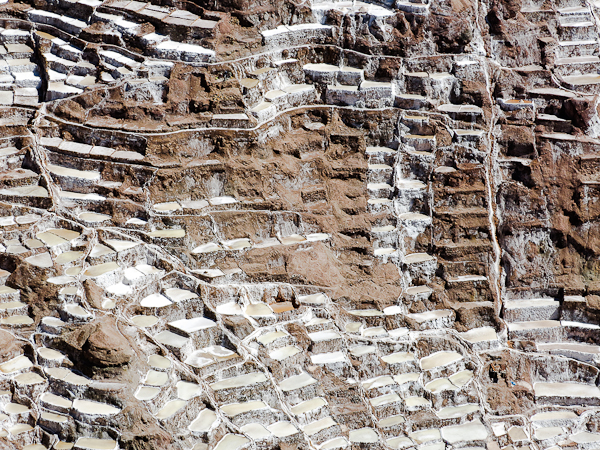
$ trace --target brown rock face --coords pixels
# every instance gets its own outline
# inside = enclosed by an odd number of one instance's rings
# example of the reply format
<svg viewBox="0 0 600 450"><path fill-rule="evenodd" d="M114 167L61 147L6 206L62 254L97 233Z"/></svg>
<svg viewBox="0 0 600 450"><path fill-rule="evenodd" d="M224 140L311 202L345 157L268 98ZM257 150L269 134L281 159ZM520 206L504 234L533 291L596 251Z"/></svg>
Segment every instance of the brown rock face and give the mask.
<svg viewBox="0 0 600 450"><path fill-rule="evenodd" d="M77 327L73 327L72 331L63 332L58 341L60 346L66 352L77 369L91 376L98 376L103 377L104 372L113 376L119 376L131 361L134 355L131 344L120 331L115 318L107 315L90 323Z"/></svg>
<svg viewBox="0 0 600 450"><path fill-rule="evenodd" d="M121 333L114 318L107 316L96 323L93 331L91 331L85 343L82 347L83 353L87 361L95 366L104 367L121 366L129 363L133 355L130 343Z"/></svg>

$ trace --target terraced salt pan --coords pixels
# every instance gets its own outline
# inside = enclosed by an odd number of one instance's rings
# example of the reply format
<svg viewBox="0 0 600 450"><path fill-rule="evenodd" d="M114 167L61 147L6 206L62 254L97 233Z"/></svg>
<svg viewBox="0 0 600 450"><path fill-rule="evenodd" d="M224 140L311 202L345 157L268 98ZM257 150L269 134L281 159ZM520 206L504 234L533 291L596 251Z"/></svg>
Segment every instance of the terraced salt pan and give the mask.
<svg viewBox="0 0 600 450"><path fill-rule="evenodd" d="M267 381L267 377L261 372L253 372L239 376L226 379L210 384L209 387L215 391L227 389L232 389L249 386Z"/></svg>
<svg viewBox="0 0 600 450"><path fill-rule="evenodd" d="M134 324L135 325L141 328L148 328L154 326L159 320L157 317L149 315L138 315L133 317L132 316L131 320Z"/></svg>
<svg viewBox="0 0 600 450"><path fill-rule="evenodd" d="M102 202L106 200L106 198L98 194L94 193L82 193L74 192L63 190L59 191L59 196L62 198L74 200L93 201L98 201Z"/></svg>
<svg viewBox="0 0 600 450"><path fill-rule="evenodd" d="M84 253L85 252L77 251L67 251L60 254L56 257L55 262L60 265L63 265L71 263L83 257Z"/></svg>
<svg viewBox="0 0 600 450"><path fill-rule="evenodd" d="M160 308L168 306L172 304L172 303L168 298L163 295L158 293L154 293L142 299L140 303L141 307L154 308Z"/></svg>
<svg viewBox="0 0 600 450"><path fill-rule="evenodd" d="M439 378L425 384L424 388L431 393L436 394L448 390L454 391L458 388L452 384L447 378Z"/></svg>
<svg viewBox="0 0 600 450"><path fill-rule="evenodd" d="M82 307L78 304L67 304L62 308L72 316L83 319L91 318L92 314L87 311Z"/></svg>
<svg viewBox="0 0 600 450"><path fill-rule="evenodd" d="M331 330L325 330L312 333L309 333L308 336L313 342L321 342L333 340L342 338L341 336L337 331L329 329Z"/></svg>
<svg viewBox="0 0 600 450"><path fill-rule="evenodd" d="M376 353L378 347L374 346L365 345L363 346L358 346L351 349L349 349L349 351L353 356L358 357L363 356L368 354L372 354Z"/></svg>
<svg viewBox="0 0 600 450"><path fill-rule="evenodd" d="M217 420L217 416L215 412L211 410L207 409L203 409L193 421L189 425L188 429L193 432L207 432L210 430ZM226 446L221 448L225 449L230 448ZM234 442L230 443L233 444Z"/></svg>
<svg viewBox="0 0 600 450"><path fill-rule="evenodd" d="M403 415L401 414L396 414L398 415L393 415L382 419L378 422L380 426L380 427L385 428L394 426L405 423L406 421Z"/></svg>
<svg viewBox="0 0 600 450"><path fill-rule="evenodd" d="M366 203L376 205L383 204L381 205L386 204L392 203L392 200L387 198L377 198L373 199L369 199Z"/></svg>
<svg viewBox="0 0 600 450"><path fill-rule="evenodd" d="M301 374L284 379L279 384L280 389L285 392L293 391L294 390L309 386L313 384L317 383L317 381L305 372L301 373Z"/></svg>
<svg viewBox="0 0 600 450"><path fill-rule="evenodd" d="M600 346L598 346L587 344L564 342L559 342L557 343L537 343L536 346L539 351L547 351L551 352L556 351L567 353L573 352L576 353L587 353L595 355L600 355Z"/></svg>
<svg viewBox="0 0 600 450"><path fill-rule="evenodd" d="M448 365L463 359L463 356L456 352L452 351L439 351L421 359L420 361L420 365L423 370L429 370Z"/></svg>
<svg viewBox="0 0 600 450"><path fill-rule="evenodd" d="M488 432L485 426L478 420L474 420L474 421L454 426L449 426L441 428L441 434L444 440L451 444L454 444L458 442L481 440L486 440L488 436Z"/></svg>
<svg viewBox="0 0 600 450"><path fill-rule="evenodd" d="M64 244L69 241L53 233L47 231L43 232L36 233L36 238L42 241L47 247L52 247Z"/></svg>
<svg viewBox="0 0 600 450"><path fill-rule="evenodd" d="M237 403L233 403L220 406L220 409L227 415L231 417L260 409L269 408L264 402L260 401L248 401L250 402Z"/></svg>
<svg viewBox="0 0 600 450"><path fill-rule="evenodd" d="M425 222L430 223L431 221L431 217L427 215L418 213L403 213L398 216L399 219L405 222Z"/></svg>
<svg viewBox="0 0 600 450"><path fill-rule="evenodd" d="M325 442L318 447L319 450L331 450L340 448L344 449L348 447L349 445L348 441L343 437L336 437Z"/></svg>
<svg viewBox="0 0 600 450"><path fill-rule="evenodd" d="M545 440L554 438L559 436L565 434L565 430L561 427L547 427L543 428L538 428L534 430L534 435L535 439L540 440Z"/></svg>
<svg viewBox="0 0 600 450"><path fill-rule="evenodd" d="M6 325L17 326L24 326L31 325L34 323L33 319L28 316L22 315L15 315L0 319L0 324Z"/></svg>
<svg viewBox="0 0 600 450"><path fill-rule="evenodd" d="M363 309L361 310L351 310L347 311L349 314L360 317L380 317L384 315L383 312L375 309Z"/></svg>
<svg viewBox="0 0 600 450"><path fill-rule="evenodd" d="M238 199L237 201L234 197L226 196L222 196L220 197L215 197L211 198L208 200L211 206L217 206L238 203Z"/></svg>
<svg viewBox="0 0 600 450"><path fill-rule="evenodd" d="M453 316L453 310L435 310L431 311L427 311L422 313L409 314L406 316L420 324L427 322L432 321L439 319L449 318Z"/></svg>
<svg viewBox="0 0 600 450"><path fill-rule="evenodd" d="M147 224L147 221L137 218L131 218L126 221L126 224L131 225L143 226Z"/></svg>
<svg viewBox="0 0 600 450"><path fill-rule="evenodd" d="M33 364L25 355L21 355L12 359L0 364L0 372L7 374L24 370L29 368L33 366Z"/></svg>
<svg viewBox="0 0 600 450"><path fill-rule="evenodd" d="M382 357L381 360L388 364L396 364L414 361L415 357L413 353L409 352L398 352Z"/></svg>
<svg viewBox="0 0 600 450"><path fill-rule="evenodd" d="M64 423L68 422L68 416L53 413L45 412L40 415L41 420L50 421L48 422ZM45 449L45 446L41 448Z"/></svg>
<svg viewBox="0 0 600 450"><path fill-rule="evenodd" d="M91 266L84 271L84 275L92 278L96 278L108 273L115 271L120 269L120 267L117 263L113 262L106 263Z"/></svg>
<svg viewBox="0 0 600 450"><path fill-rule="evenodd" d="M389 247L391 248L383 248L375 249L374 251L374 255L377 256L389 255L395 253L397 249L393 248Z"/></svg>
<svg viewBox="0 0 600 450"><path fill-rule="evenodd" d="M115 251L108 247L102 244L96 244L92 249L89 255L90 257L95 258L96 258L108 255L116 253L115 252Z"/></svg>
<svg viewBox="0 0 600 450"><path fill-rule="evenodd" d="M36 249L44 247L45 244L41 241L37 239L27 239L26 241L25 239L25 244L28 248L32 249Z"/></svg>
<svg viewBox="0 0 600 450"><path fill-rule="evenodd" d="M343 362L347 362L345 354L340 351L336 351L338 352L333 352L317 354L311 355L310 359L313 364L331 364Z"/></svg>
<svg viewBox="0 0 600 450"><path fill-rule="evenodd" d="M84 171L51 164L48 164L47 167L49 171L53 174L66 177L74 178L78 178L86 180L96 180L100 179L100 173L96 171Z"/></svg>
<svg viewBox="0 0 600 450"><path fill-rule="evenodd" d="M393 393L389 394L387 394L377 397L369 399L371 406L376 407L382 406L401 401L401 399L397 394Z"/></svg>
<svg viewBox="0 0 600 450"><path fill-rule="evenodd" d="M396 229L397 228L392 225L388 225L379 227L374 227L370 230L374 233L385 233L395 231Z"/></svg>
<svg viewBox="0 0 600 450"><path fill-rule="evenodd" d="M171 360L167 358L160 355L154 354L156 355L150 355L148 358L148 362L151 367L159 369L166 369L170 368L172 364Z"/></svg>
<svg viewBox="0 0 600 450"><path fill-rule="evenodd" d="M395 382L391 376L384 375L386 376L381 376L362 381L362 385L365 390L375 389L395 384Z"/></svg>
<svg viewBox="0 0 600 450"><path fill-rule="evenodd" d="M316 397L309 400L300 403L294 406L289 410L295 415L299 415L303 414L307 412L316 411L322 407L327 405L327 401L321 397Z"/></svg>
<svg viewBox="0 0 600 450"><path fill-rule="evenodd" d="M428 186L426 184L422 182L417 180L407 179L400 179L400 178L396 180L395 185L398 189L409 190L419 190L424 189Z"/></svg>
<svg viewBox="0 0 600 450"><path fill-rule="evenodd" d="M508 327L509 331L521 331L538 329L549 328L557 328L561 327L561 322L554 320L542 320L540 321L536 321L518 322L508 323Z"/></svg>
<svg viewBox="0 0 600 450"><path fill-rule="evenodd" d="M469 370L464 370L454 374L448 378L451 383L457 387L461 388L467 384L473 377L473 372Z"/></svg>
<svg viewBox="0 0 600 450"><path fill-rule="evenodd" d="M73 408L78 411L84 414L93 415L113 415L117 414L121 411L120 409L110 405L93 401L77 399L73 401Z"/></svg>
<svg viewBox="0 0 600 450"><path fill-rule="evenodd" d="M325 294L321 293L317 293L315 294L307 295L298 297L299 302L305 304L319 305L323 304L327 301L327 297Z"/></svg>
<svg viewBox="0 0 600 450"><path fill-rule="evenodd" d="M0 296L12 296L19 293L19 290L11 288L11 287L4 285L2 286L0 286Z"/></svg>
<svg viewBox="0 0 600 450"><path fill-rule="evenodd" d="M264 303L253 303L246 305L244 313L251 317L261 317L270 316L274 315L274 313L270 306Z"/></svg>
<svg viewBox="0 0 600 450"><path fill-rule="evenodd" d="M30 411L30 410L27 406L15 403L9 403L4 406L4 411L8 414L15 415L20 414L24 414Z"/></svg>
<svg viewBox="0 0 600 450"><path fill-rule="evenodd" d="M307 328L309 327L321 325L330 324L334 322L330 319L315 317L314 317L311 319L305 324Z"/></svg>
<svg viewBox="0 0 600 450"><path fill-rule="evenodd" d="M48 328L57 330L66 325L63 321L56 317L45 317L41 319L41 324Z"/></svg>
<svg viewBox="0 0 600 450"><path fill-rule="evenodd" d="M12 196L23 197L27 197L48 198L49 196L48 191L44 188L40 186L26 185L28 186L18 186L10 188L0 189L0 194Z"/></svg>
<svg viewBox="0 0 600 450"><path fill-rule="evenodd" d="M361 335L365 337L373 338L378 337L384 337L388 336L388 333L385 327L370 327L362 330Z"/></svg>
<svg viewBox="0 0 600 450"><path fill-rule="evenodd" d="M255 440L258 441L264 440L271 437L270 431L266 429L263 425L256 423L247 424L240 428L240 430Z"/></svg>
<svg viewBox="0 0 600 450"><path fill-rule="evenodd" d="M465 105L447 104L443 104L436 108L441 112L450 113L472 114L477 115L482 114L482 110L480 107L473 105Z"/></svg>
<svg viewBox="0 0 600 450"><path fill-rule="evenodd" d="M447 279L448 283L458 283L467 282L486 281L488 277L481 275L457 275L459 276L450 277Z"/></svg>
<svg viewBox="0 0 600 450"><path fill-rule="evenodd" d="M432 292L432 289L424 285L420 285L422 286L415 286L407 288L406 293L407 295L411 295L411 296L423 294L428 294Z"/></svg>
<svg viewBox="0 0 600 450"><path fill-rule="evenodd" d="M291 346L282 347L269 352L269 357L276 360L281 361L292 356L297 355L302 350L295 346L291 345Z"/></svg>
<svg viewBox="0 0 600 450"><path fill-rule="evenodd" d="M533 422L552 421L577 420L579 416L575 412L567 410L560 410L558 411L552 411L537 413L532 416L530 420Z"/></svg>
<svg viewBox="0 0 600 450"><path fill-rule="evenodd" d="M471 343L475 343L489 341L494 341L498 339L495 329L492 327L483 327L479 328L475 328L465 332L459 334L462 338Z"/></svg>
<svg viewBox="0 0 600 450"><path fill-rule="evenodd" d="M279 438L283 438L294 435L299 432L290 422L284 421L280 421L270 425L266 427L275 437Z"/></svg>
<svg viewBox="0 0 600 450"><path fill-rule="evenodd" d="M175 386L177 389L177 398L184 400L190 400L195 397L199 395L202 391L202 386L195 383L191 383L187 381L178 381Z"/></svg>
<svg viewBox="0 0 600 450"><path fill-rule="evenodd" d="M164 229L162 230L156 230L148 233L148 237L159 238L180 238L185 237L185 230L181 229Z"/></svg>
<svg viewBox="0 0 600 450"><path fill-rule="evenodd" d="M192 270L192 272L207 278L216 278L225 276L225 274L222 270L218 269L195 269L197 270Z"/></svg>
<svg viewBox="0 0 600 450"><path fill-rule="evenodd" d="M331 416L326 417L321 419L310 423L304 426L303 430L306 435L311 436L323 430L331 427L337 425L337 424Z"/></svg>
<svg viewBox="0 0 600 450"><path fill-rule="evenodd" d="M238 450L250 442L248 439L240 435L228 434L221 439L215 447L214 450Z"/></svg>
<svg viewBox="0 0 600 450"><path fill-rule="evenodd" d="M76 374L69 370L65 368L55 367L57 368L45 368L44 371L51 377L76 386L88 386L91 382L91 380L82 376Z"/></svg>
<svg viewBox="0 0 600 450"><path fill-rule="evenodd" d="M587 432L588 431L583 431L569 436L569 439L577 444L587 444L596 443L600 442L600 434Z"/></svg>
<svg viewBox="0 0 600 450"><path fill-rule="evenodd" d="M117 252L128 250L136 247L141 244L138 242L124 240L116 239L105 239L105 243L111 247Z"/></svg>
<svg viewBox="0 0 600 450"><path fill-rule="evenodd" d="M351 443L368 444L375 443L379 441L379 437L377 433L371 428L362 428L357 430L351 430L349 433L349 439Z"/></svg>
<svg viewBox="0 0 600 450"><path fill-rule="evenodd" d="M443 408L435 414L441 419L450 419L459 418L477 411L481 408L478 404L464 404L466 405L454 406L450 406Z"/></svg>
<svg viewBox="0 0 600 450"><path fill-rule="evenodd" d="M166 330L155 336L156 340L164 345L175 348L181 348L189 342L189 338L184 337Z"/></svg>
<svg viewBox="0 0 600 450"><path fill-rule="evenodd" d="M24 308L28 307L27 306L26 304L19 301L14 301L10 302L6 302L0 303L0 311L9 311Z"/></svg>
<svg viewBox="0 0 600 450"><path fill-rule="evenodd" d="M157 412L155 416L160 420L164 420L170 418L176 414L186 406L187 402L183 400L178 399L176 400L172 400L168 402Z"/></svg>
<svg viewBox="0 0 600 450"><path fill-rule="evenodd" d="M34 429L31 425L27 424L17 424L7 429L12 436L17 436L30 431Z"/></svg>
<svg viewBox="0 0 600 450"><path fill-rule="evenodd" d="M559 397L582 398L600 398L600 390L597 386L578 383L568 383L564 382L552 383L536 382L533 386L536 397Z"/></svg>
<svg viewBox="0 0 600 450"><path fill-rule="evenodd" d="M108 215L104 214L88 212L84 212L79 214L78 218L83 221L93 223L104 222L102 221L110 220L112 217Z"/></svg>
<svg viewBox="0 0 600 450"><path fill-rule="evenodd" d="M25 259L25 262L37 267L44 268L49 268L53 266L53 262L51 257L49 253L40 253L33 256L31 256Z"/></svg>
<svg viewBox="0 0 600 450"><path fill-rule="evenodd" d="M144 379L143 383L148 385L158 387L165 386L169 381L169 377L168 373L154 370L150 370L146 375Z"/></svg>
<svg viewBox="0 0 600 450"><path fill-rule="evenodd" d="M44 347L39 347L37 350L38 354L44 359L47 360L56 361L60 361L64 360L65 356L60 352L50 348Z"/></svg>
<svg viewBox="0 0 600 450"><path fill-rule="evenodd" d="M75 277L66 275L62 275L64 276L50 277L46 280L46 281L51 284L60 285L65 285L69 284L74 283L78 280Z"/></svg>
<svg viewBox="0 0 600 450"><path fill-rule="evenodd" d="M72 406L72 402L69 400L59 396L45 392L40 398L40 400L43 405L47 405L51 409L56 409L62 412L67 412Z"/></svg>
<svg viewBox="0 0 600 450"><path fill-rule="evenodd" d="M154 204L153 209L158 212L168 212L179 211L183 209L181 205L177 202L167 202L163 203Z"/></svg>
<svg viewBox="0 0 600 450"><path fill-rule="evenodd" d="M441 438L440 432L436 427L431 429L426 429L418 431L411 433L409 433L409 437L413 440L418 444L422 444L428 442L438 440Z"/></svg>
<svg viewBox="0 0 600 450"><path fill-rule="evenodd" d="M234 302L231 302L223 304L217 306L215 311L219 314L224 315L241 315L244 313L243 312L240 305Z"/></svg>
<svg viewBox="0 0 600 450"><path fill-rule="evenodd" d="M512 442L517 442L524 441L529 439L529 437L526 431L523 427L515 426L513 426L509 428L507 433L510 438Z"/></svg>
<svg viewBox="0 0 600 450"><path fill-rule="evenodd" d="M304 242L307 240L305 237L298 234L294 234L290 235L281 237L278 238L280 242L284 245L291 245Z"/></svg>
<svg viewBox="0 0 600 450"><path fill-rule="evenodd" d="M413 441L409 438L400 436L398 437L390 438L386 440L386 444L393 449L399 450L404 448L411 447L414 445Z"/></svg>
<svg viewBox="0 0 600 450"><path fill-rule="evenodd" d="M371 147L366 147L366 153L369 154L382 154L380 153L387 154L395 154L398 152L397 151L393 149L388 147L374 146L369 146Z"/></svg>
<svg viewBox="0 0 600 450"><path fill-rule="evenodd" d="M245 238L241 238L239 239L235 239L224 241L221 242L224 249L227 250L241 250L245 248L250 248L252 247L252 243L249 239Z"/></svg>
<svg viewBox="0 0 600 450"><path fill-rule="evenodd" d="M176 328L188 334L193 334L193 333L207 329L216 327L216 323L209 319L202 317L198 317L190 319L183 319L175 321L169 323L169 326Z"/></svg>
<svg viewBox="0 0 600 450"><path fill-rule="evenodd" d="M79 449L92 450L115 450L118 448L117 441L109 439L85 438L80 438L75 442L75 447Z"/></svg>
<svg viewBox="0 0 600 450"><path fill-rule="evenodd" d="M170 288L165 290L165 295L172 301L177 303L182 301L195 299L200 297L195 293L188 290L177 288Z"/></svg>
<svg viewBox="0 0 600 450"><path fill-rule="evenodd" d="M284 331L275 331L271 332L268 332L255 339L259 342L264 345L268 345L276 340L289 335L288 334L288 333Z"/></svg>
<svg viewBox="0 0 600 450"><path fill-rule="evenodd" d="M429 255L425 253L413 253L405 256L403 262L406 264L416 264L430 261L434 261L436 258L433 256Z"/></svg>
<svg viewBox="0 0 600 450"><path fill-rule="evenodd" d="M135 391L134 396L135 398L141 401L147 401L151 400L161 393L161 389L155 387L141 386Z"/></svg>

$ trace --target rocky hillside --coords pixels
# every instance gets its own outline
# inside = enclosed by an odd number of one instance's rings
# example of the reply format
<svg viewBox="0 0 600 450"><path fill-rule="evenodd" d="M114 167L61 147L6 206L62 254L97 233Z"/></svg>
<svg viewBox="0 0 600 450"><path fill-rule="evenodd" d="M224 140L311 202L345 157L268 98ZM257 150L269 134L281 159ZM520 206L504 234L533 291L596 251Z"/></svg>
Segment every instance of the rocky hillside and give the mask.
<svg viewBox="0 0 600 450"><path fill-rule="evenodd" d="M0 14L0 450L307 450L584 450L600 448L600 28L600 3L589 0L391 0L357 1L289 0L133 0L2 0Z"/></svg>

